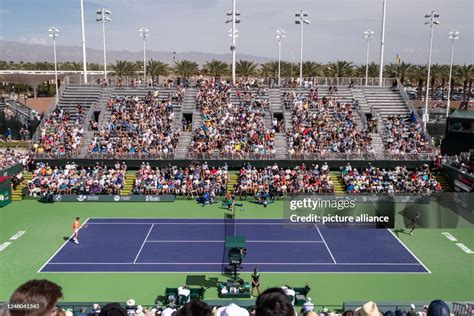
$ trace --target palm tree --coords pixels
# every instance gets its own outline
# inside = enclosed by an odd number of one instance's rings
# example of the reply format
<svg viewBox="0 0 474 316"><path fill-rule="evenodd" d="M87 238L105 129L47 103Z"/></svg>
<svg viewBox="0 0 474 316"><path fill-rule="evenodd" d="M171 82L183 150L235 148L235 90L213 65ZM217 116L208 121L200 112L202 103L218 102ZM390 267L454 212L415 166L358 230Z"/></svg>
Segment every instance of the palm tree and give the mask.
<svg viewBox="0 0 474 316"><path fill-rule="evenodd" d="M368 65L368 77L371 78L376 78L379 74L380 65L373 62ZM364 71L365 73L365 68Z"/></svg>
<svg viewBox="0 0 474 316"><path fill-rule="evenodd" d="M155 77L157 77L157 81L159 84L159 77L161 76L165 76L169 75L170 70L169 65L160 61L156 61L152 59L148 61L147 66L147 71L150 76L155 80Z"/></svg>
<svg viewBox="0 0 474 316"><path fill-rule="evenodd" d="M431 99L434 100L434 92L437 87L438 82L439 84L439 79L441 79L442 75L442 74L444 71L443 66L438 64L433 64L431 67L431 72L430 76L431 76L430 80L431 92Z"/></svg>
<svg viewBox="0 0 474 316"><path fill-rule="evenodd" d="M464 64L464 65L456 67L455 75L458 80L463 83L463 101L469 101L470 97L470 93L472 86L472 82L474 74L474 69L472 64L468 65ZM467 87L469 84L469 89L467 92ZM467 94L465 93L468 92Z"/></svg>
<svg viewBox="0 0 474 316"><path fill-rule="evenodd" d="M136 69L136 65L133 63L128 61L122 60L117 60L116 63L111 65L112 70L116 75L120 77L133 74Z"/></svg>
<svg viewBox="0 0 474 316"><path fill-rule="evenodd" d="M271 77L276 78L278 75L278 62L276 61L271 61L273 62L268 62L264 64L261 65L260 72L263 77ZM283 64L280 64L280 68L282 65Z"/></svg>
<svg viewBox="0 0 474 316"><path fill-rule="evenodd" d="M281 76L284 77L291 77L292 75L292 68L295 69L295 65L290 62L282 61L281 62Z"/></svg>
<svg viewBox="0 0 474 316"><path fill-rule="evenodd" d="M351 76L353 71L353 64L352 62L342 61L336 61L336 62L328 64L327 73L330 76L339 78L344 77Z"/></svg>
<svg viewBox="0 0 474 316"><path fill-rule="evenodd" d="M103 65L96 63L88 63L88 66L87 66L89 70L96 71L103 71ZM82 64L80 64L80 67L82 67Z"/></svg>
<svg viewBox="0 0 474 316"><path fill-rule="evenodd" d="M398 66L398 70L400 81L403 85L405 83L405 79L409 76L409 73L413 70L414 66L413 65L409 63L401 62L402 63Z"/></svg>
<svg viewBox="0 0 474 316"><path fill-rule="evenodd" d="M227 75L229 74L230 68L229 64L226 63L215 59L214 59L209 62L205 62L207 63L203 66L203 72L208 75L215 78Z"/></svg>
<svg viewBox="0 0 474 316"><path fill-rule="evenodd" d="M306 61L304 62L303 63L303 76L306 77L314 77L323 76L324 74L323 68L321 64L314 62L310 61Z"/></svg>
<svg viewBox="0 0 474 316"><path fill-rule="evenodd" d="M239 60L236 64L236 71L237 75L246 79L251 76L256 74L258 65L252 61Z"/></svg>
<svg viewBox="0 0 474 316"><path fill-rule="evenodd" d="M199 73L199 67L197 63L192 61L186 60L183 60L175 62L174 71L177 75L187 78L191 76L195 75Z"/></svg>
<svg viewBox="0 0 474 316"><path fill-rule="evenodd" d="M424 81L427 76L427 66L423 65L418 65L414 67L413 67L412 71L409 73L409 77L412 84L412 86L417 86L418 88L418 99L420 100L422 99L423 91L423 85Z"/></svg>
<svg viewBox="0 0 474 316"><path fill-rule="evenodd" d="M442 96L442 100L444 100L444 93L447 81L449 80L449 66L447 65L441 65L440 76L439 74L439 79L441 83L441 87L443 92Z"/></svg>

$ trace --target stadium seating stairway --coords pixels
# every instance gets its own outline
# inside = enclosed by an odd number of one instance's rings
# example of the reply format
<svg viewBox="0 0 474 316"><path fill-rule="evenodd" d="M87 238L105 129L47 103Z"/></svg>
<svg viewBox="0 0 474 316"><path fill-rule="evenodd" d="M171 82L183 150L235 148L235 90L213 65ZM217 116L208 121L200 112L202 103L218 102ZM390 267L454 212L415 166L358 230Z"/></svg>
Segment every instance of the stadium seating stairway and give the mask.
<svg viewBox="0 0 474 316"><path fill-rule="evenodd" d="M136 171L129 171L126 173L124 189L122 190L121 195L129 195L133 194L133 188L135 184L136 178Z"/></svg>
<svg viewBox="0 0 474 316"><path fill-rule="evenodd" d="M23 199L22 192L24 188L25 188L28 181L32 179L32 173L30 172L24 172L23 174L24 178L22 182L12 191L12 201L20 201Z"/></svg>
<svg viewBox="0 0 474 316"><path fill-rule="evenodd" d="M233 190L234 185L236 184L238 180L239 174L235 172L229 172L229 179L227 185L227 192L232 192Z"/></svg>
<svg viewBox="0 0 474 316"><path fill-rule="evenodd" d="M438 174L436 175L434 175L435 180L439 182L441 185L443 192L454 192L452 185L449 183L445 176L446 175Z"/></svg>
<svg viewBox="0 0 474 316"><path fill-rule="evenodd" d="M330 177L334 184L334 191L335 195L343 195L347 192L346 191L345 185L342 179L341 175L339 171L331 171L330 173Z"/></svg>

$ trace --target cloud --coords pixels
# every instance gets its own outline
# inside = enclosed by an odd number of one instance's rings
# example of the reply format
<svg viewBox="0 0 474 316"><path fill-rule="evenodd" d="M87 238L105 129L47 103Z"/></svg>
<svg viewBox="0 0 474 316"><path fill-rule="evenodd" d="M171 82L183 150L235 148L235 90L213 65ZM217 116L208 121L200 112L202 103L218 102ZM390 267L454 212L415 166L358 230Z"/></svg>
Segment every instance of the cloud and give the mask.
<svg viewBox="0 0 474 316"><path fill-rule="evenodd" d="M31 44L48 45L49 43L50 42L48 37L36 35L36 36L25 37L21 37L19 38L19 42L21 42Z"/></svg>

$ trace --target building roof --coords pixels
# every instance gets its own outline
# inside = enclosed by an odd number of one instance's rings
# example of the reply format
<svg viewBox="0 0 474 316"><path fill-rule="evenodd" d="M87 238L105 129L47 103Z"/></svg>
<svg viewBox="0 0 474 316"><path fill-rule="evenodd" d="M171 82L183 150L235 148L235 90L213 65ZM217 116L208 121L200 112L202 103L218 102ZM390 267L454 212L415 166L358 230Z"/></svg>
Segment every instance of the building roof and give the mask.
<svg viewBox="0 0 474 316"><path fill-rule="evenodd" d="M474 111L469 111L456 109L449 117L451 118L464 119L474 120Z"/></svg>

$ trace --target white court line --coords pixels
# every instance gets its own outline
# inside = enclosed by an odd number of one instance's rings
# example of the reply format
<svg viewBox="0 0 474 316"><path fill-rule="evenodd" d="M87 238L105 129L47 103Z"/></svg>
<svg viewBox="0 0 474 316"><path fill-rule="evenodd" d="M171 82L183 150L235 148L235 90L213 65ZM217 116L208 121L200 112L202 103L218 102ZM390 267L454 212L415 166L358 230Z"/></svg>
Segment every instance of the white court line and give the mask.
<svg viewBox="0 0 474 316"><path fill-rule="evenodd" d="M387 229L401 245L418 261L418 264L421 264L426 271L431 274L432 273L426 266L411 250L397 237L395 233L393 233L388 227Z"/></svg>
<svg viewBox="0 0 474 316"><path fill-rule="evenodd" d="M70 239L73 237L74 233L68 237L68 238L62 245L41 267L37 272L38 273L40 273L43 268L56 256L63 247L67 245L68 242L70 242ZM87 222L90 218L87 218L83 223L80 228L81 229Z"/></svg>
<svg viewBox="0 0 474 316"><path fill-rule="evenodd" d="M222 262L215 263L213 262L208 263L194 262L187 262L183 263L169 262L170 263L162 262L118 262L114 263L106 262L99 262L95 263L91 262L54 262L49 265L222 265ZM416 263L337 263L337 265L358 266L416 266L420 264ZM290 266L295 265L327 265L332 266L336 264L330 262L326 263L298 263L292 262L288 263L274 262L270 263L254 262L247 262L247 264L262 265L286 265Z"/></svg>
<svg viewBox="0 0 474 316"><path fill-rule="evenodd" d="M326 242L317 225L318 224L314 224L315 228L316 226L317 231L319 234L327 249L334 263L334 264L338 264L337 263L333 255Z"/></svg>
<svg viewBox="0 0 474 316"><path fill-rule="evenodd" d="M152 224L142 244L133 262L135 264L145 244L155 224Z"/></svg>
<svg viewBox="0 0 474 316"><path fill-rule="evenodd" d="M148 240L145 242L160 243L223 243L226 241L224 240ZM306 240L302 241L282 240L246 240L246 242L251 243L283 243L323 243L323 241L310 241Z"/></svg>

